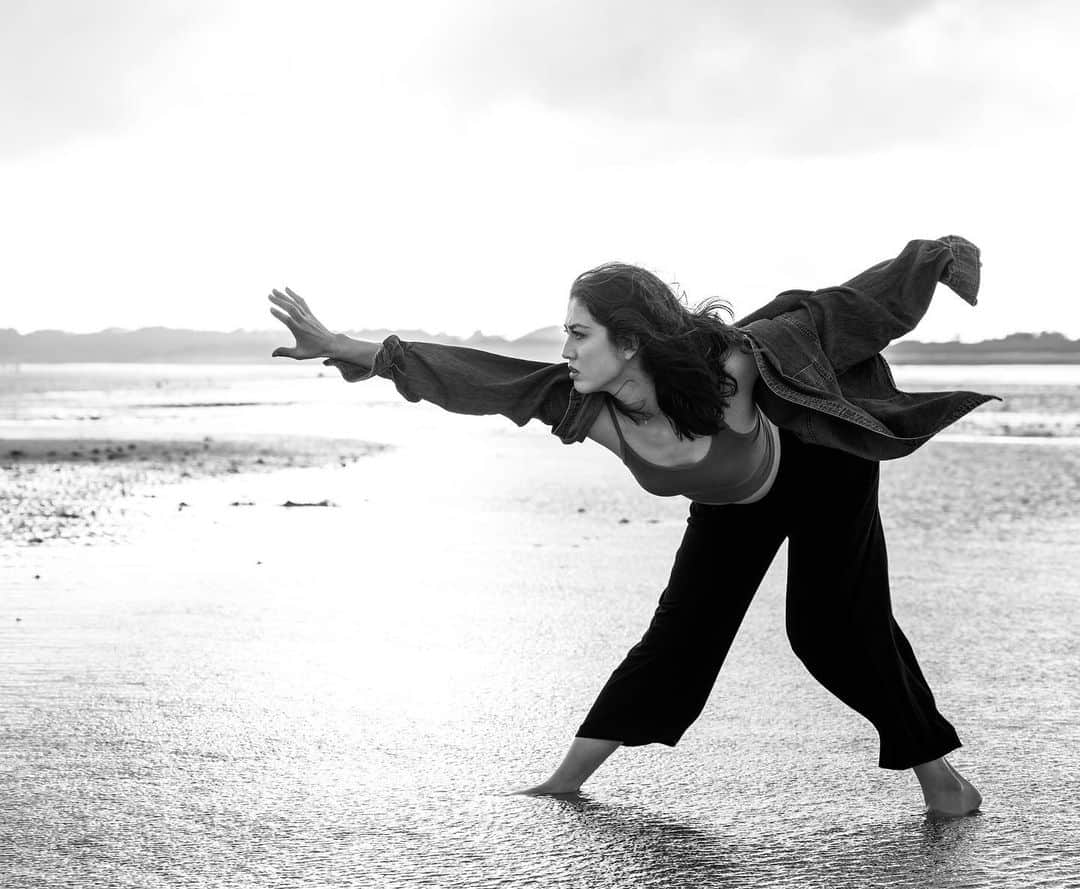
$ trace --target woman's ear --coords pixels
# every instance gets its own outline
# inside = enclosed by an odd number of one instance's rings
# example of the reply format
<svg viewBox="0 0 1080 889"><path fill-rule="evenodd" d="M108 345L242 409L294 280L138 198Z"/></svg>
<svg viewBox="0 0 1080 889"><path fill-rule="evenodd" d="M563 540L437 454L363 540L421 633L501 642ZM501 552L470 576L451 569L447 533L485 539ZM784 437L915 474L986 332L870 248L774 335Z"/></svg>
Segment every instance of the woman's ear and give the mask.
<svg viewBox="0 0 1080 889"><path fill-rule="evenodd" d="M626 360L630 360L637 352L639 348L639 340L635 337L631 336L623 339L620 344L620 349Z"/></svg>

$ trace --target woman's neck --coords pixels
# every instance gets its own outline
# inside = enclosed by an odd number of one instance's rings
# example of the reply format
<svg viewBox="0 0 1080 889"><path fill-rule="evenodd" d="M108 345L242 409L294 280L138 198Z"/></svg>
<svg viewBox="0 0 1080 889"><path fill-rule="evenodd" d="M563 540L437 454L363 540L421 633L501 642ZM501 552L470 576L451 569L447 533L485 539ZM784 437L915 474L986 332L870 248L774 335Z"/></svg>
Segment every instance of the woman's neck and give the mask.
<svg viewBox="0 0 1080 889"><path fill-rule="evenodd" d="M639 371L618 382L610 391L614 398L626 407L639 413L630 419L638 426L653 426L668 420L660 410L657 402L655 386L650 379Z"/></svg>

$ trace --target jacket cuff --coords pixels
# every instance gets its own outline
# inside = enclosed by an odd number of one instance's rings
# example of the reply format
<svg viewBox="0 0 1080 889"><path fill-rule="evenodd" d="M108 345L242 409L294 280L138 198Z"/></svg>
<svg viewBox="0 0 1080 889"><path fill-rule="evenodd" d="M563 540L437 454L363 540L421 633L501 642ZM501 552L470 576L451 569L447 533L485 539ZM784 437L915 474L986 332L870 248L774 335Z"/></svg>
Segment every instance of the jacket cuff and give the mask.
<svg viewBox="0 0 1080 889"><path fill-rule="evenodd" d="M376 376L387 378L392 378L391 371L394 366L400 364L404 354L404 344L397 335L392 334L383 341L380 348L376 354L370 368L357 364L337 359L327 359L323 365L337 368L346 382L364 381Z"/></svg>
<svg viewBox="0 0 1080 889"><path fill-rule="evenodd" d="M940 280L962 298L971 305L976 305L980 282L980 249L974 244L961 236L949 235L936 240L948 246L952 254L952 260L947 264Z"/></svg>

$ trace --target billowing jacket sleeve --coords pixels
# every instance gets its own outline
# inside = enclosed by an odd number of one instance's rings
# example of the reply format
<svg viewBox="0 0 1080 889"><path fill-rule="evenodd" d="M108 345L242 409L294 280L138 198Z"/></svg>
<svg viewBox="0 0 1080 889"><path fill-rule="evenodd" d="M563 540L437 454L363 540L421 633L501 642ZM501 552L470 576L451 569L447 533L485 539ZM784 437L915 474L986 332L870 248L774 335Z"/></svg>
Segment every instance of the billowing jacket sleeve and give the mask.
<svg viewBox="0 0 1080 889"><path fill-rule="evenodd" d="M878 354L894 340L912 331L926 312L937 285L954 259L959 239L944 238L937 240L913 240L894 258L876 264L843 284L814 291L797 290L785 291L760 309L735 323L741 328L753 322L792 313L792 319L816 333L823 353L837 375Z"/></svg>
<svg viewBox="0 0 1080 889"><path fill-rule="evenodd" d="M348 382L364 380L377 376L392 380L399 393L410 402L428 401L450 412L475 415L501 414L521 427L534 417L550 427L556 427L567 413L572 389L567 365L526 360L466 347L401 340L394 334L384 340L370 368L333 359L323 363L337 368Z"/></svg>

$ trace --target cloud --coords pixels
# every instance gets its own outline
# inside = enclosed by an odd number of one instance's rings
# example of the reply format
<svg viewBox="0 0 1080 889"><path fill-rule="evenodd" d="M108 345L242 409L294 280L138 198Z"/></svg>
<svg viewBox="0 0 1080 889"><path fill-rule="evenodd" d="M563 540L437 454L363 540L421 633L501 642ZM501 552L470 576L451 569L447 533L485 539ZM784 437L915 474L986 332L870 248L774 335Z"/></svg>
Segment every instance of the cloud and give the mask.
<svg viewBox="0 0 1080 889"><path fill-rule="evenodd" d="M405 118L429 118L433 100L448 114L475 112L495 123L528 118L538 135L574 138L598 154L667 152L673 143L705 151L779 155L842 154L915 144L974 144L996 127L1029 128L1076 117L1074 50L1080 7L1062 0L1031 0L1023 5L1001 0L726 0L551 0L527 4L488 0L417 0L407 5L368 5L312 0L302 8L285 2L246 0L8 0L0 6L0 159L25 155L88 135L115 134L149 118L175 115L184 104L211 129L252 114L331 121L345 110Z"/></svg>
<svg viewBox="0 0 1080 889"><path fill-rule="evenodd" d="M138 0L6 0L0 7L0 126L5 138L0 141L0 157L19 157L78 138L121 128L139 115L140 82L150 71L169 67L183 37L198 25L209 7L197 2L142 2Z"/></svg>
<svg viewBox="0 0 1080 889"><path fill-rule="evenodd" d="M1022 7L999 0L922 0L866 2L842 0L804 4L736 0L732 2L576 2L561 0L540 7L490 2L474 5L450 22L433 64L451 99L466 106L489 108L524 103L575 117L585 129L626 125L636 138L649 139L648 128L662 127L665 136L785 154L832 154L908 144L954 142L1001 119L1059 116L1074 74L1073 49L1078 16L1070 4L1040 0Z"/></svg>

